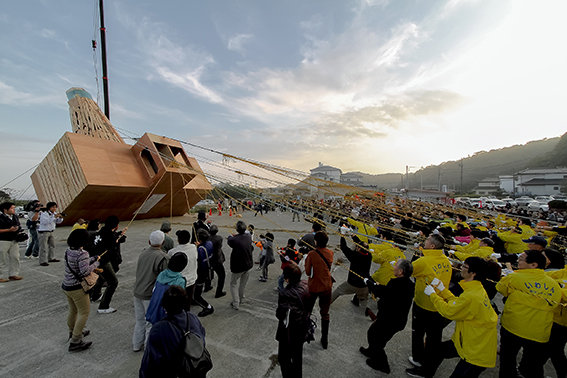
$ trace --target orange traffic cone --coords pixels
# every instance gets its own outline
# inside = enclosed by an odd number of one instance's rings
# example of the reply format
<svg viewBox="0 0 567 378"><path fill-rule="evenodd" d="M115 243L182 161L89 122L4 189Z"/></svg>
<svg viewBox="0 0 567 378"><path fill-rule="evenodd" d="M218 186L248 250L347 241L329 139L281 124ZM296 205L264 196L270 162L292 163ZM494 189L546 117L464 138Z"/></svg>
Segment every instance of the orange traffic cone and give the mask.
<svg viewBox="0 0 567 378"><path fill-rule="evenodd" d="M229 212L229 216L232 216L232 208L230 208Z"/></svg>

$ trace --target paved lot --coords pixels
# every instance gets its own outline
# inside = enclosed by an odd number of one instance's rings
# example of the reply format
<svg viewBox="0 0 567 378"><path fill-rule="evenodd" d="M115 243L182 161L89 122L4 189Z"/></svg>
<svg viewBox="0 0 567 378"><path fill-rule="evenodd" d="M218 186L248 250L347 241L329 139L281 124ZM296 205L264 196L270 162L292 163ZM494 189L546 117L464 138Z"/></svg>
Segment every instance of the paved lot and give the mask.
<svg viewBox="0 0 567 378"><path fill-rule="evenodd" d="M94 343L88 351L74 354L67 352L67 300L60 288L65 262L55 263L42 268L36 260L21 259L22 281L0 284L0 377L137 377L142 354L132 352L131 338L134 325L133 288L137 255L146 246L150 232L159 228L162 219L134 221L128 231L128 239L122 250L124 261L118 274L119 284L111 305L119 311L113 314L102 315L96 313L97 305L91 306L91 312L87 326L92 333L86 338ZM225 285L228 295L219 299L214 299L214 290L204 296L215 308L214 314L202 319L207 335L207 345L213 359L214 367L207 377L281 377L277 356L277 343L274 338L277 325L275 314L277 303L276 280L281 271L278 262L270 267L268 283L258 282L259 271L253 270L247 289L246 301L238 311L230 309L230 289ZM331 324L328 350L323 350L319 342L320 331L316 331L318 340L304 347L304 377L375 377L388 376L366 367L365 358L358 351L359 346L366 345L366 330L371 323L350 302L350 297L340 297L331 308ZM277 246L284 245L289 237L299 237L310 230L310 224L303 222L291 222L291 214L270 213L264 218L245 211L241 219L256 226L257 234L272 230ZM395 336L386 348L392 370L391 377L404 377L410 351L411 323ZM232 231L238 218L212 215L211 220L218 225L222 236L226 236ZM63 259L65 240L70 231L68 226L56 230L56 258ZM173 234L177 229L189 229L196 215L172 218ZM438 377L449 377L458 360L444 361L438 372ZM333 274L339 283L346 281L347 271L338 266ZM497 368L483 372L482 377L497 377ZM444 339L450 339L454 328L452 324L445 329ZM546 367L546 376L556 376L549 362ZM330 244L333 248L338 245L338 236L333 235ZM230 251L225 245L224 251L229 259Z"/></svg>

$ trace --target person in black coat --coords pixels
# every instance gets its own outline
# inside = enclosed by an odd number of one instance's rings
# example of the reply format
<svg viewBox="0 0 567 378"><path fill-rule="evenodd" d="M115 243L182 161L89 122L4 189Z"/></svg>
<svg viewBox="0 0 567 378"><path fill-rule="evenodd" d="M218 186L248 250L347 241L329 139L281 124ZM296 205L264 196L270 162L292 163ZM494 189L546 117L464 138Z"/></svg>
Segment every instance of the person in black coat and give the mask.
<svg viewBox="0 0 567 378"><path fill-rule="evenodd" d="M224 268L225 256L222 250L223 239L218 233L218 227L215 225L210 225L210 232L209 241L211 241L213 245L213 254L211 262L212 268L218 277L217 288L215 298L219 298L225 296L227 292L223 292L226 274Z"/></svg>
<svg viewBox="0 0 567 378"><path fill-rule="evenodd" d="M378 311L377 318L369 328L367 332L368 348L360 347L360 352L367 357L366 363L372 368L386 373L390 373L390 369L387 356L384 350L385 346L397 332L402 331L405 327L414 296L415 285L410 278L413 272L413 265L407 260L401 259L396 262L394 269L395 278L391 279L381 292L381 296L378 305ZM364 279L371 292L375 293L378 286L372 279Z"/></svg>
<svg viewBox="0 0 567 378"><path fill-rule="evenodd" d="M198 212L198 219L197 221L193 223L192 232L192 236L191 243L196 245L198 241L197 234L200 229L203 229L209 232L209 224L205 223L206 217L206 213L204 212Z"/></svg>
<svg viewBox="0 0 567 378"><path fill-rule="evenodd" d="M119 265L122 261L120 249L120 244L125 242L127 227L118 232L119 218L114 215L110 215L106 220L104 225L97 234L94 241L93 250L89 251L90 257L100 255L101 257L99 261L102 272L97 283L90 292L91 301L101 300L97 313L106 314L117 312L114 308L110 307L110 303L118 284L116 273L119 269ZM105 281L107 286L105 291L101 298L101 291Z"/></svg>
<svg viewBox="0 0 567 378"><path fill-rule="evenodd" d="M252 240L250 234L245 233L246 229L246 224L242 221L238 221L236 225L236 230L238 234L227 237L227 245L232 248L230 260L231 280L230 284L232 297L231 307L237 311L241 302L243 301L245 288L249 277L249 270L253 267L252 248Z"/></svg>
<svg viewBox="0 0 567 378"><path fill-rule="evenodd" d="M355 248L353 249L349 248L344 237L340 238L340 248L343 253L350 262L349 274L346 281L341 284L333 290L331 298L331 304L340 296L346 294L356 294L358 301L352 301L356 306L361 305L362 311L366 312L366 306L368 295L368 288L362 277L369 277L372 260L372 256L368 250L368 244L362 241L356 236L354 236Z"/></svg>
<svg viewBox="0 0 567 378"><path fill-rule="evenodd" d="M276 335L276 339L279 343L278 350L278 358L283 378L302 378L302 359L303 345L306 340L307 332L308 320L311 313L309 291L306 282L301 280L301 271L297 264L292 261L283 270L284 279L288 284L279 294L276 316L279 321Z"/></svg>
<svg viewBox="0 0 567 378"><path fill-rule="evenodd" d="M2 263L0 266L0 282L4 283L14 280L21 280L23 277L18 276L20 264L19 243L17 238L21 228L18 217L15 214L15 204L11 202L5 202L0 205L0 255ZM8 275L3 275L8 278L3 278L2 270L4 266L5 260L9 260L9 271Z"/></svg>

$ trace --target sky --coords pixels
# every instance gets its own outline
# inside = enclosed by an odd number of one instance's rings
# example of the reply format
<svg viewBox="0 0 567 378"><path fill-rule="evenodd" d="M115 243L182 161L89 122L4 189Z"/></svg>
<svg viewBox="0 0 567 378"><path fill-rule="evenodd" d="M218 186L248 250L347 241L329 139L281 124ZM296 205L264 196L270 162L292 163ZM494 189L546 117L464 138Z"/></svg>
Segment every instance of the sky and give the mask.
<svg viewBox="0 0 567 378"><path fill-rule="evenodd" d="M405 171L405 166L419 167L462 158L474 153L562 135L567 129L567 88L566 1L380 0L194 1L107 0L105 4L111 121L121 132L137 136L149 132L187 141L222 152L308 172L320 162L348 171L361 171L373 174ZM83 87L95 98L102 98L100 49L93 53L91 39L100 40L97 1L27 0L5 2L0 11L0 186L24 191L31 183L28 170L41 161L71 126L65 91L71 87ZM200 158L202 151L186 147L188 154ZM204 155L202 166L206 173L209 168Z"/></svg>

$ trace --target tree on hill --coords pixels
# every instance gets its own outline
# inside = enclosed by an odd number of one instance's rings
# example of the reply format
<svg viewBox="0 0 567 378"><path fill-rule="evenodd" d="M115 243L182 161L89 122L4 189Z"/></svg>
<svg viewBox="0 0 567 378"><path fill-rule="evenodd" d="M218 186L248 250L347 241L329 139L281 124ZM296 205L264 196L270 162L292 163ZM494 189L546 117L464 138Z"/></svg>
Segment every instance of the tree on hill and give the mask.
<svg viewBox="0 0 567 378"><path fill-rule="evenodd" d="M11 195L12 195L14 191L12 189L6 188L4 188L0 190L0 203L3 202L11 200Z"/></svg>
<svg viewBox="0 0 567 378"><path fill-rule="evenodd" d="M567 166L567 133L560 137L532 141L525 144L487 151L480 151L470 156L457 161L450 161L437 165L432 165L409 174L409 188L431 187L436 188L447 185L449 189L461 189L461 163L462 165L462 180L463 192L468 192L478 184L478 182L488 177L496 178L502 175L511 175L523 169L536 167L553 168L560 165ZM361 172L353 172L363 176L363 182L367 185L375 185L380 189L400 188L405 186L405 174L399 173L392 173L372 175Z"/></svg>
<svg viewBox="0 0 567 378"><path fill-rule="evenodd" d="M567 166L567 132L561 136L561 138L555 146L553 150L541 156L535 158L530 162L530 166L534 167L549 168L554 168L558 166Z"/></svg>

